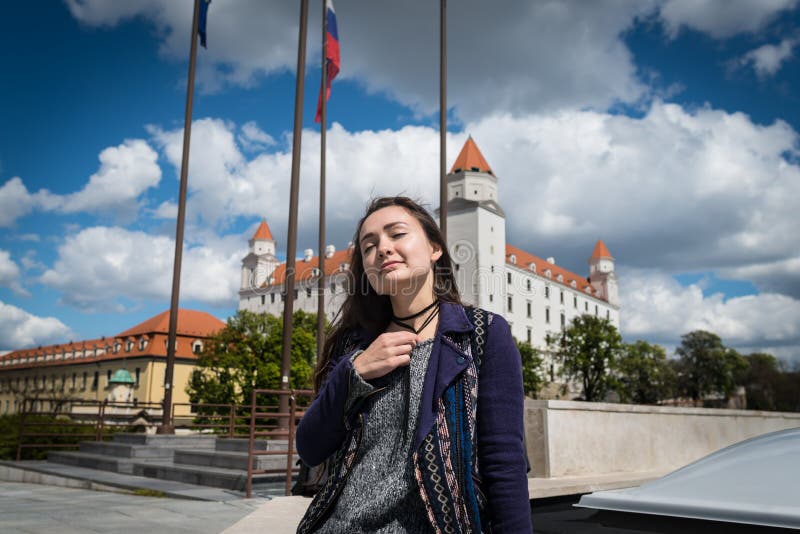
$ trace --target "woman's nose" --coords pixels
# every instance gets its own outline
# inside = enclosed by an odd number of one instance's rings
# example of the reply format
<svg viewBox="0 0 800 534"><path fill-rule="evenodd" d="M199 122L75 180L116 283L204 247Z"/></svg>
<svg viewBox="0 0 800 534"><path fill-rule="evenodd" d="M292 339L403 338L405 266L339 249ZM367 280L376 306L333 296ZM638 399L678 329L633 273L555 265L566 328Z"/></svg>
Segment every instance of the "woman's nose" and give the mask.
<svg viewBox="0 0 800 534"><path fill-rule="evenodd" d="M386 257L392 253L392 249L390 241L387 239L382 238L378 244L378 254L382 257Z"/></svg>

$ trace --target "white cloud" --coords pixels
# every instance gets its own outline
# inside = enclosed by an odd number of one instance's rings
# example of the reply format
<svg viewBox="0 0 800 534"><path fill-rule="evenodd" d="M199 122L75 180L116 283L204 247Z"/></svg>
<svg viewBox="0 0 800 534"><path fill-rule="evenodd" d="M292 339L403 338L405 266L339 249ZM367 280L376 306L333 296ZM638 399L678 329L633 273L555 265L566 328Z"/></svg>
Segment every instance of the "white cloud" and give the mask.
<svg viewBox="0 0 800 534"><path fill-rule="evenodd" d="M176 203L169 201L163 201L158 207L150 211L152 217L159 219L176 220L178 211L178 206Z"/></svg>
<svg viewBox="0 0 800 534"><path fill-rule="evenodd" d="M17 219L26 215L38 208L43 207L53 207L53 196L46 190L41 190L36 193L30 193L25 186L20 177L13 177L0 187L0 227L8 227L14 224Z"/></svg>
<svg viewBox="0 0 800 534"><path fill-rule="evenodd" d="M11 226L18 219L36 210L51 212L70 213L83 212L108 213L121 220L130 221L136 214L139 207L139 197L148 189L157 186L161 177L161 170L157 163L158 154L143 140L127 140L122 144L104 149L99 155L100 167L97 172L90 176L87 184L79 191L65 195L56 195L43 188L35 193L30 193L20 178L15 177L6 182L0 189L0 227Z"/></svg>
<svg viewBox="0 0 800 534"><path fill-rule="evenodd" d="M518 119L507 116L492 117L467 126L498 176L500 201L508 216L507 230L513 243L545 256L565 257L567 265L584 266L595 240L602 237L615 255L626 265L662 269L668 272L712 271L724 268L743 268L789 260L800 250L800 237L795 230L795 215L800 207L800 166L790 162L797 157L798 133L780 120L769 126L755 125L746 115L705 108L689 111L677 105L656 102L641 119L593 112L561 112ZM773 273L783 287L800 288L800 278L789 271Z"/></svg>
<svg viewBox="0 0 800 534"><path fill-rule="evenodd" d="M16 263L12 260L9 252L4 250L0 249L0 287L9 287L15 294L26 296L29 294L21 284L20 279L20 270Z"/></svg>
<svg viewBox="0 0 800 534"><path fill-rule="evenodd" d="M629 270L620 277L620 291L623 304L621 323L621 330L626 339L646 339L669 345L678 345L683 334L700 329L713 332L720 336L727 345L737 348L746 348L748 352L760 350L773 350L777 347L782 347L782 356L794 355L800 361L800 300L784 295L772 293L764 293L733 298L725 300L720 293L704 297L701 287L695 284L683 286L669 276L654 270Z"/></svg>
<svg viewBox="0 0 800 534"><path fill-rule="evenodd" d="M241 133L238 137L239 142L247 151L263 150L276 144L274 138L259 128L254 121L250 121L241 126Z"/></svg>
<svg viewBox="0 0 800 534"><path fill-rule="evenodd" d="M666 0L659 10L659 15L669 35L674 38L684 26L693 30L706 33L717 39L727 38L740 33L754 33L764 28L783 12L794 8L797 4L797 0Z"/></svg>
<svg viewBox="0 0 800 534"><path fill-rule="evenodd" d="M41 317L33 315L15 306L0 301L0 349L7 350L15 350L23 348L60 342L70 338L74 338L72 331L55 317Z"/></svg>
<svg viewBox="0 0 800 534"><path fill-rule="evenodd" d="M797 39L785 39L776 45L767 44L752 50L743 55L736 63L740 66L751 65L758 77L763 78L774 75L781 67L783 63L792 57L792 53L794 48L798 43Z"/></svg>
<svg viewBox="0 0 800 534"><path fill-rule="evenodd" d="M62 291L62 301L77 308L99 310L120 307L123 298L134 301L157 300L168 302L171 290L174 249L174 239L115 227L91 227L67 237L58 250L58 258L53 266L41 275L41 283ZM240 262L246 248L246 238L241 235L227 238L207 238L201 243L186 243L182 263L181 300L193 300L217 306L232 306L236 304Z"/></svg>
<svg viewBox="0 0 800 534"><path fill-rule="evenodd" d="M777 269L770 266L796 258L800 238L794 230L795 213L800 209L800 166L787 161L786 153L797 155L798 134L783 122L761 127L744 115L705 108L689 111L673 104L655 103L641 119L588 111L568 111L517 118L508 115L492 116L468 125L465 133L448 136L448 160L452 162L466 137L471 132L498 177L500 202L507 214L507 229L510 242L542 256L557 256L559 262L581 272L597 238L603 238L625 265L679 272L753 269L754 283L770 281L770 286L797 296L800 278L796 268ZM341 247L349 240L355 223L370 196L401 193L422 198L434 209L438 204L438 133L430 127L406 127L399 130L349 132L335 123L328 132L328 240ZM188 220L197 224L223 227L240 216L267 218L281 248L285 247L291 155L288 149L247 159L236 141L235 126L219 120L203 119L194 122L193 136L205 149L191 153ZM316 248L319 133L305 130L303 138L298 249ZM176 171L180 160L181 132L150 129Z"/></svg>
<svg viewBox="0 0 800 534"><path fill-rule="evenodd" d="M86 212L110 212L120 215L124 214L123 218L134 216L138 210L137 198L149 188L157 186L161 177L161 170L157 163L158 154L143 140L126 140L123 144L105 149L99 154L100 166L97 172L90 177L88 182L81 191L60 197L59 210L65 213Z"/></svg>
<svg viewBox="0 0 800 534"><path fill-rule="evenodd" d="M590 106L601 110L619 101L636 102L648 92L637 77L633 57L621 36L637 19L653 12L655 1L592 2L574 1L533 2L522 0L493 3L480 0L466 0L448 9L448 104L467 120L500 110L522 113L534 110ZM342 55L341 80L349 79L363 85L368 92L383 94L426 115L438 110L438 4L421 0L402 2L358 2L342 0L336 4ZM252 0L211 5L208 22L209 47L201 51L198 63L198 83L208 91L230 84L251 86L262 76L296 69L298 10L297 3ZM73 16L85 24L108 27L137 16L148 19L157 27L163 56L183 60L188 56L190 3L167 0L149 0L138 3L95 0L67 0ZM319 25L318 10L311 9L309 25L308 69L315 69L321 46L313 29Z"/></svg>

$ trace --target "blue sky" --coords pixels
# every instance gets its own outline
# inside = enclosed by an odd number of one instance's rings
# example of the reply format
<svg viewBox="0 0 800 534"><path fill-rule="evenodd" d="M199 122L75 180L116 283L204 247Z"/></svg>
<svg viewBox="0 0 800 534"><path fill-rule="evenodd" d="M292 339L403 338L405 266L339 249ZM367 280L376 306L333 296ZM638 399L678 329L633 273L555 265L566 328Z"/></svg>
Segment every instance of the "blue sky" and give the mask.
<svg viewBox="0 0 800 534"><path fill-rule="evenodd" d="M595 240L602 237L616 257L622 298L622 330L627 340L641 338L673 346L682 334L696 328L710 329L741 350L769 350L787 359L800 359L800 243L794 228L800 190L799 104L800 8L795 0L767 2L506 2L502 8L471 0L449 8L449 162L471 133L497 174L510 242L582 274ZM0 259L0 350L116 333L168 307L178 168L185 93L191 2L187 0L102 1L70 0L63 3L9 3L0 22ZM208 49L199 51L195 102L186 257L182 306L207 310L222 318L235 312L239 262L258 220L265 216L284 251L297 40L297 7L293 3L214 0L209 12ZM342 0L336 2L343 63L329 108L329 241L342 248L369 195L407 193L436 206L438 162L438 8L420 0L397 6ZM318 10L315 2L311 9L304 123L299 250L316 246L316 198L319 137L313 119L319 83Z"/></svg>

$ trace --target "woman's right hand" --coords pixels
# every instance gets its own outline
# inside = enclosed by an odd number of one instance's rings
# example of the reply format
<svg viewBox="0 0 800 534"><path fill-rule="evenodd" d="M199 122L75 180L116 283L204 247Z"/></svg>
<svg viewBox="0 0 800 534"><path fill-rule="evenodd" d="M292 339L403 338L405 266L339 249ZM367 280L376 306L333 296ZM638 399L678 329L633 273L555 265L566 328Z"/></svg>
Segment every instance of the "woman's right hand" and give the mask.
<svg viewBox="0 0 800 534"><path fill-rule="evenodd" d="M397 332L386 332L377 337L364 352L357 356L353 363L355 370L364 380L368 380L386 375L398 367L410 365L410 352L417 343L417 335L407 331L399 331Z"/></svg>

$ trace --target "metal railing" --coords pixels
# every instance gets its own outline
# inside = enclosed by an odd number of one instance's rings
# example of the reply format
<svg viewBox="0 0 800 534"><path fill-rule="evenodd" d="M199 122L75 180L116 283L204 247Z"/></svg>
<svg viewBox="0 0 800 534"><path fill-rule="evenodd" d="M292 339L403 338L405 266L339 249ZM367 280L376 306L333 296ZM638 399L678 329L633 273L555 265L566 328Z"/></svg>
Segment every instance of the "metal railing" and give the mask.
<svg viewBox="0 0 800 534"><path fill-rule="evenodd" d="M79 448L79 441L103 441L117 431L130 428L145 412L150 421L160 420L164 409L160 403L120 403L77 399L59 400L55 408L43 410L44 403L54 403L53 399L25 398L20 412L16 460L21 461L24 449Z"/></svg>
<svg viewBox="0 0 800 534"><path fill-rule="evenodd" d="M177 403L171 408L175 427L224 437L248 439L248 464L245 495L252 497L253 475L285 473L285 493L290 496L293 476L300 470L295 467L295 434L298 422L313 398L313 391L301 389L291 390L257 389L252 391L250 404ZM20 413L16 460L21 461L24 449L45 449L78 448L81 441L104 441L116 432L129 430L145 410L149 424L160 422L164 416L162 403L116 403L107 401L71 400L60 402L56 409L46 410L41 408L52 399L24 398ZM286 468L255 469L259 456L279 456L286 455ZM257 403L259 396L275 399L285 395L289 397L289 412L280 412L278 401ZM195 411L189 415L176 415L176 408L188 406ZM267 439L267 449L256 449L259 438Z"/></svg>
<svg viewBox="0 0 800 534"><path fill-rule="evenodd" d="M259 389L252 392L251 405L251 416L248 452L248 468L246 488L247 499L252 497L252 485L253 475L262 474L281 473L285 469L254 469L254 463L259 456L274 455L286 455L285 482L285 494L290 496L293 475L299 470L294 467L294 441L297 422L304 414L304 409L313 397L313 392L309 390L285 390ZM266 395L289 396L289 412L280 412L275 405L276 411L258 412L257 395ZM287 449L277 449L255 450L256 440L259 436L271 439L278 438L286 438ZM258 430L257 420L266 419L268 423L260 425L268 430Z"/></svg>

